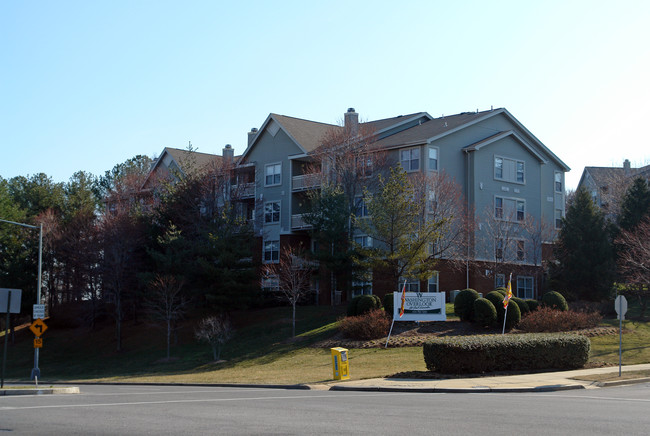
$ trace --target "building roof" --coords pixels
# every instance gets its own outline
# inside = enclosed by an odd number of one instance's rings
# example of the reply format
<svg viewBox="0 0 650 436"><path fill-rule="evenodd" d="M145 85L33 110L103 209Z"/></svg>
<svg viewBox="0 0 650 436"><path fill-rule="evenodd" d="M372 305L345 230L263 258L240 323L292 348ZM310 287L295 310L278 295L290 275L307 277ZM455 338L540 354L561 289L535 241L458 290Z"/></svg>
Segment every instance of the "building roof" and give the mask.
<svg viewBox="0 0 650 436"><path fill-rule="evenodd" d="M311 152L320 146L326 134L333 129L342 129L342 127L336 125L318 122L277 114L271 114L270 117L280 124L288 135L307 152Z"/></svg>
<svg viewBox="0 0 650 436"><path fill-rule="evenodd" d="M583 171L578 187L582 186L585 181L586 174L590 175L594 183L599 187L608 186L614 181L626 178L633 178L639 176L646 177L650 176L650 165L648 165L643 167L626 169L625 167L606 167L586 166Z"/></svg>

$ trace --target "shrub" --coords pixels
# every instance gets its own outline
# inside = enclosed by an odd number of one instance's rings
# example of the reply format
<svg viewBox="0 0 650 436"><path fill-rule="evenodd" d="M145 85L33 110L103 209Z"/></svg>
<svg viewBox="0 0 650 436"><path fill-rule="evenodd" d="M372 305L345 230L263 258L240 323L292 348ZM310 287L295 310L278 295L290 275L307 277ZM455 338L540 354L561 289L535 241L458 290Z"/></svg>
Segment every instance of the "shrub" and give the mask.
<svg viewBox="0 0 650 436"><path fill-rule="evenodd" d="M568 305L565 298L558 292L554 291L550 291L543 295L542 300L542 304L547 307L554 308L558 310L564 311L568 311Z"/></svg>
<svg viewBox="0 0 650 436"><path fill-rule="evenodd" d="M497 321L497 313L494 304L489 300L485 298L479 298L474 301L474 318L476 323L482 327L489 327L495 325Z"/></svg>
<svg viewBox="0 0 650 436"><path fill-rule="evenodd" d="M521 315L523 316L527 313L531 311L530 310L526 301L520 298L516 297L512 296L514 297L511 297L511 301L517 302L516 303L520 310L521 311Z"/></svg>
<svg viewBox="0 0 650 436"><path fill-rule="evenodd" d="M381 309L381 300L377 296L373 295L361 295L356 306L356 312L354 316L362 315L372 310Z"/></svg>
<svg viewBox="0 0 650 436"><path fill-rule="evenodd" d="M507 293L507 289L502 287L498 287L500 288L496 288L494 292L497 292L501 294L503 298L504 297L505 297Z"/></svg>
<svg viewBox="0 0 650 436"><path fill-rule="evenodd" d="M562 334L536 334L465 336L454 336L438 337L424 344L423 350L425 363L429 371L460 374L465 373L478 373L501 370L571 369L583 367L589 358L590 340L582 335Z"/></svg>
<svg viewBox="0 0 650 436"><path fill-rule="evenodd" d="M538 309L539 305L539 304L538 300L532 299L531 299L524 300L528 306L530 312L536 311Z"/></svg>
<svg viewBox="0 0 650 436"><path fill-rule="evenodd" d="M503 300L505 296L500 293L497 291L492 291L487 294L485 298L492 302L495 308L502 307L503 305Z"/></svg>
<svg viewBox="0 0 650 436"><path fill-rule="evenodd" d="M349 316L356 316L357 314L357 306L361 297L362 296L356 296L350 300L347 306L346 315Z"/></svg>
<svg viewBox="0 0 650 436"><path fill-rule="evenodd" d="M527 332L556 332L576 330L591 328L598 326L602 320L602 315L597 312L593 312L589 313L585 312L563 311L558 310L547 307L542 307L537 310L526 315L519 324L518 328Z"/></svg>
<svg viewBox="0 0 650 436"><path fill-rule="evenodd" d="M461 321L473 321L474 312L474 301L479 298L478 292L472 289L466 289L458 293L454 301L454 313L460 317Z"/></svg>
<svg viewBox="0 0 650 436"><path fill-rule="evenodd" d="M388 293L384 296L383 301L383 306L387 315L392 319L394 311L394 294L392 293Z"/></svg>
<svg viewBox="0 0 650 436"><path fill-rule="evenodd" d="M508 305L507 312L507 317L505 323L505 329L510 330L518 325L521 319L521 311L517 303L511 299ZM506 316L506 311L501 304L501 310L497 309L498 321L500 326L504 325L503 324L504 316Z"/></svg>
<svg viewBox="0 0 650 436"><path fill-rule="evenodd" d="M374 309L362 315L348 317L341 319L339 326L339 331L347 338L358 340L367 340L380 338L384 337L388 334L388 330L390 326L390 321L385 315L383 310L379 309Z"/></svg>

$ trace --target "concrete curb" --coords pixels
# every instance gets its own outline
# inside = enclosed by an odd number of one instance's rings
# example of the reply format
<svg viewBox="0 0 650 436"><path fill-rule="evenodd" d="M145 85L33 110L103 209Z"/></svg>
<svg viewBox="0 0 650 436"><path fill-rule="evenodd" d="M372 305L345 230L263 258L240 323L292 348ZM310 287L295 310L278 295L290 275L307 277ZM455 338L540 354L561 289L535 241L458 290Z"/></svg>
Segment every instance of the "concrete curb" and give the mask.
<svg viewBox="0 0 650 436"><path fill-rule="evenodd" d="M621 380L617 381L601 382L595 382L596 386L601 387L609 387L626 385L633 384L637 384L650 382L650 377L641 378Z"/></svg>
<svg viewBox="0 0 650 436"><path fill-rule="evenodd" d="M409 387L351 386L345 386L337 385L330 388L333 391L350 391L373 392L392 392L435 393L496 393L541 392L549 392L570 390L581 389L585 389L584 385L576 384L574 385L542 386L534 387L514 387L508 388L486 387L458 388L425 388Z"/></svg>
<svg viewBox="0 0 650 436"><path fill-rule="evenodd" d="M0 396L30 395L36 395L59 394L79 394L80 392L79 388L75 386L76 387L49 388L37 388L15 389L6 389L0 390Z"/></svg>
<svg viewBox="0 0 650 436"><path fill-rule="evenodd" d="M302 384L287 385L277 384L248 384L226 383L175 383L153 382L68 382L58 381L54 382L38 381L45 384L55 384L92 385L114 385L118 386L122 385L129 386L172 386L205 387L227 387L250 388L283 389L306 390L314 389L310 385Z"/></svg>

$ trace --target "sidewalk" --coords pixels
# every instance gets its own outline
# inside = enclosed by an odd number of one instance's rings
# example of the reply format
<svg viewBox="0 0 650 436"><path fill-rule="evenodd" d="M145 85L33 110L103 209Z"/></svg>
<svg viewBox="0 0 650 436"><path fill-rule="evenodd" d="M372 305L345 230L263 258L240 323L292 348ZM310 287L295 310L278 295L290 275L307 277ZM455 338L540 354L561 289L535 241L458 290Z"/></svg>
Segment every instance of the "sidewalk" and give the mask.
<svg viewBox="0 0 650 436"><path fill-rule="evenodd" d="M588 389L615 385L645 382L650 382L650 378L626 380L624 372L646 370L650 370L650 364L623 366L621 381L603 382L605 383L571 379L575 377L596 374L614 373L618 374L619 366L611 367L554 372L501 376L492 376L472 378L436 379L405 379L381 378L361 380L343 381L328 385L330 390L379 391L445 392L529 392L552 391L575 389ZM309 386L313 389L323 389L323 387Z"/></svg>

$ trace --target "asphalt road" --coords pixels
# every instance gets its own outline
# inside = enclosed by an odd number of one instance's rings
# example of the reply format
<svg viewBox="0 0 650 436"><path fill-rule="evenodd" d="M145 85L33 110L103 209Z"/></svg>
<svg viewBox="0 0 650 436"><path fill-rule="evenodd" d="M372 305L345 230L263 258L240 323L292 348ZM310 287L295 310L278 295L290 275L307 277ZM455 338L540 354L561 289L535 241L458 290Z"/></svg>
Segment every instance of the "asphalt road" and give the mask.
<svg viewBox="0 0 650 436"><path fill-rule="evenodd" d="M306 390L162 386L81 386L81 395L0 396L0 434L29 435L197 435L203 434L248 435L362 434L385 435L413 434L442 435L610 435L646 435L650 433L650 383L622 387L543 393L377 393Z"/></svg>

